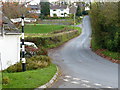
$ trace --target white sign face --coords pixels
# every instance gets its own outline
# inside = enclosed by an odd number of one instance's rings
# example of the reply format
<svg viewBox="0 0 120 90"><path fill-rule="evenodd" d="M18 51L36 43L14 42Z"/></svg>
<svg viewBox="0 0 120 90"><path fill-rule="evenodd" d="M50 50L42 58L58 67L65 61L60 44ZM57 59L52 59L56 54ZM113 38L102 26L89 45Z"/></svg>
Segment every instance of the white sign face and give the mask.
<svg viewBox="0 0 120 90"><path fill-rule="evenodd" d="M24 22L36 22L37 20L33 18L24 18ZM14 23L21 22L23 20L20 18L15 18L17 19L12 19L10 20Z"/></svg>
<svg viewBox="0 0 120 90"><path fill-rule="evenodd" d="M12 19L10 20L14 23L21 22L21 18L15 18L17 19Z"/></svg>

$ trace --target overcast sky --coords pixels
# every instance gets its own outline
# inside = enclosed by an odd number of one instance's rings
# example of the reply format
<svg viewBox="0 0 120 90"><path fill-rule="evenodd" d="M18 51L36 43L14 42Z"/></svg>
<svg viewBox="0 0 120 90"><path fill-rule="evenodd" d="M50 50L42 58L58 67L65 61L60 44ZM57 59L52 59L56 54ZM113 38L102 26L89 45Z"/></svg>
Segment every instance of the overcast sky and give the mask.
<svg viewBox="0 0 120 90"><path fill-rule="evenodd" d="M21 1L24 2L24 1L32 1L32 3L39 3L40 1L50 1L50 2L53 2L53 1L58 1L58 0L2 0L2 1L9 1L10 2L10 1L20 1L21 2ZM1 0L0 0L1 1Z"/></svg>
<svg viewBox="0 0 120 90"><path fill-rule="evenodd" d="M31 4L39 3L40 2L40 0L33 0L31 3ZM50 2L53 2L53 1L58 1L58 0L49 0ZM42 1L44 1L42 0ZM45 1L45 0L44 0Z"/></svg>
<svg viewBox="0 0 120 90"><path fill-rule="evenodd" d="M30 1L32 2L29 4L35 4L40 2L41 1L43 2L44 1L44 2L49 1L49 2L60 1L58 0L2 0L3 1L10 1L8 2L13 1L18 1L23 2L27 1L25 2ZM72 1L70 2L77 1L91 1L89 0L65 0L66 1ZM65 1L63 0L61 0L61 1Z"/></svg>

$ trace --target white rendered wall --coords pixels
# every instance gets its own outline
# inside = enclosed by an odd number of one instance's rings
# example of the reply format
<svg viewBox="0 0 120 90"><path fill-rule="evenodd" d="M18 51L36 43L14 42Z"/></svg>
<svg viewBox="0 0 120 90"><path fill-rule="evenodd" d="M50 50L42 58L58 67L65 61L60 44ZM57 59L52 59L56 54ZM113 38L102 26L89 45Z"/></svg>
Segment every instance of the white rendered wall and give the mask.
<svg viewBox="0 0 120 90"><path fill-rule="evenodd" d="M5 35L4 37L0 36L0 48L1 58L2 66L2 70L7 68L9 66L13 64L15 64L15 63L20 61L20 35Z"/></svg>
<svg viewBox="0 0 120 90"><path fill-rule="evenodd" d="M61 15L61 13L64 13L62 14L66 13L65 16L65 17L68 17L69 12L69 8L65 9L64 8L62 12L61 10L62 9L56 9L56 11L53 11L53 9L50 9L50 16L53 17L55 13L58 17L64 17L64 15Z"/></svg>

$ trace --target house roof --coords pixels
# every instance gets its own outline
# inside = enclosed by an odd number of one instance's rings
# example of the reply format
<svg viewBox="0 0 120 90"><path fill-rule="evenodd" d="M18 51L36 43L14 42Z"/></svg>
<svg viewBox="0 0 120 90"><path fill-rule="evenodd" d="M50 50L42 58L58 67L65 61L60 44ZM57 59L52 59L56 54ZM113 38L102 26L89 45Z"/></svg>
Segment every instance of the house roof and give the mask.
<svg viewBox="0 0 120 90"><path fill-rule="evenodd" d="M32 9L36 9L40 10L41 9L40 5L28 5L27 7Z"/></svg>
<svg viewBox="0 0 120 90"><path fill-rule="evenodd" d="M52 5L51 4L50 9L66 9L67 7L67 5Z"/></svg>
<svg viewBox="0 0 120 90"><path fill-rule="evenodd" d="M4 33L7 34L20 34L20 30L17 28L16 27L5 15L4 17L4 13L3 15L1 11L1 15L0 13L2 20L1 19L0 30L0 35L2 32L2 25L4 22Z"/></svg>

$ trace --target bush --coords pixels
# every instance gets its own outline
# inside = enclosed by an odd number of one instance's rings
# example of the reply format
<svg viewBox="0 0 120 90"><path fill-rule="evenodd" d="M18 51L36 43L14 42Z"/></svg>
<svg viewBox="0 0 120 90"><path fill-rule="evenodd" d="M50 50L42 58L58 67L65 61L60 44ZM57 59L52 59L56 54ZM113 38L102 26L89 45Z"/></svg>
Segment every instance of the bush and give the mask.
<svg viewBox="0 0 120 90"><path fill-rule="evenodd" d="M6 76L2 78L2 84L6 84L5 85L10 83L10 81L9 77Z"/></svg>
<svg viewBox="0 0 120 90"><path fill-rule="evenodd" d="M27 58L26 60L26 64L27 70L32 70L45 67L49 66L51 63L51 58L47 56L34 56L30 58ZM5 70L3 71L6 72L10 72L8 73L17 72L21 72L22 70L22 63L20 62L18 63L13 65L9 67Z"/></svg>
<svg viewBox="0 0 120 90"><path fill-rule="evenodd" d="M47 56L34 56L28 59L27 60L27 70L31 70L45 67L49 65L50 65L51 61L51 59Z"/></svg>
<svg viewBox="0 0 120 90"><path fill-rule="evenodd" d="M22 70L21 62L18 63L13 65L9 67L5 70L3 70L10 73L13 72L21 72Z"/></svg>
<svg viewBox="0 0 120 90"><path fill-rule="evenodd" d="M88 11L82 11L82 15L88 15Z"/></svg>
<svg viewBox="0 0 120 90"><path fill-rule="evenodd" d="M118 9L119 5L118 2L112 3L114 2L106 2L102 3L99 2L92 4L91 14L92 28L93 32L92 36L94 39L97 46L98 47L100 47L104 49L107 49L114 52L120 52L119 49L120 51L120 44L119 46L120 41L119 34L120 26L118 22L120 21L119 18L118 13Z"/></svg>
<svg viewBox="0 0 120 90"><path fill-rule="evenodd" d="M43 47L39 47L38 51L35 53L38 55L48 55L47 49L46 49Z"/></svg>

